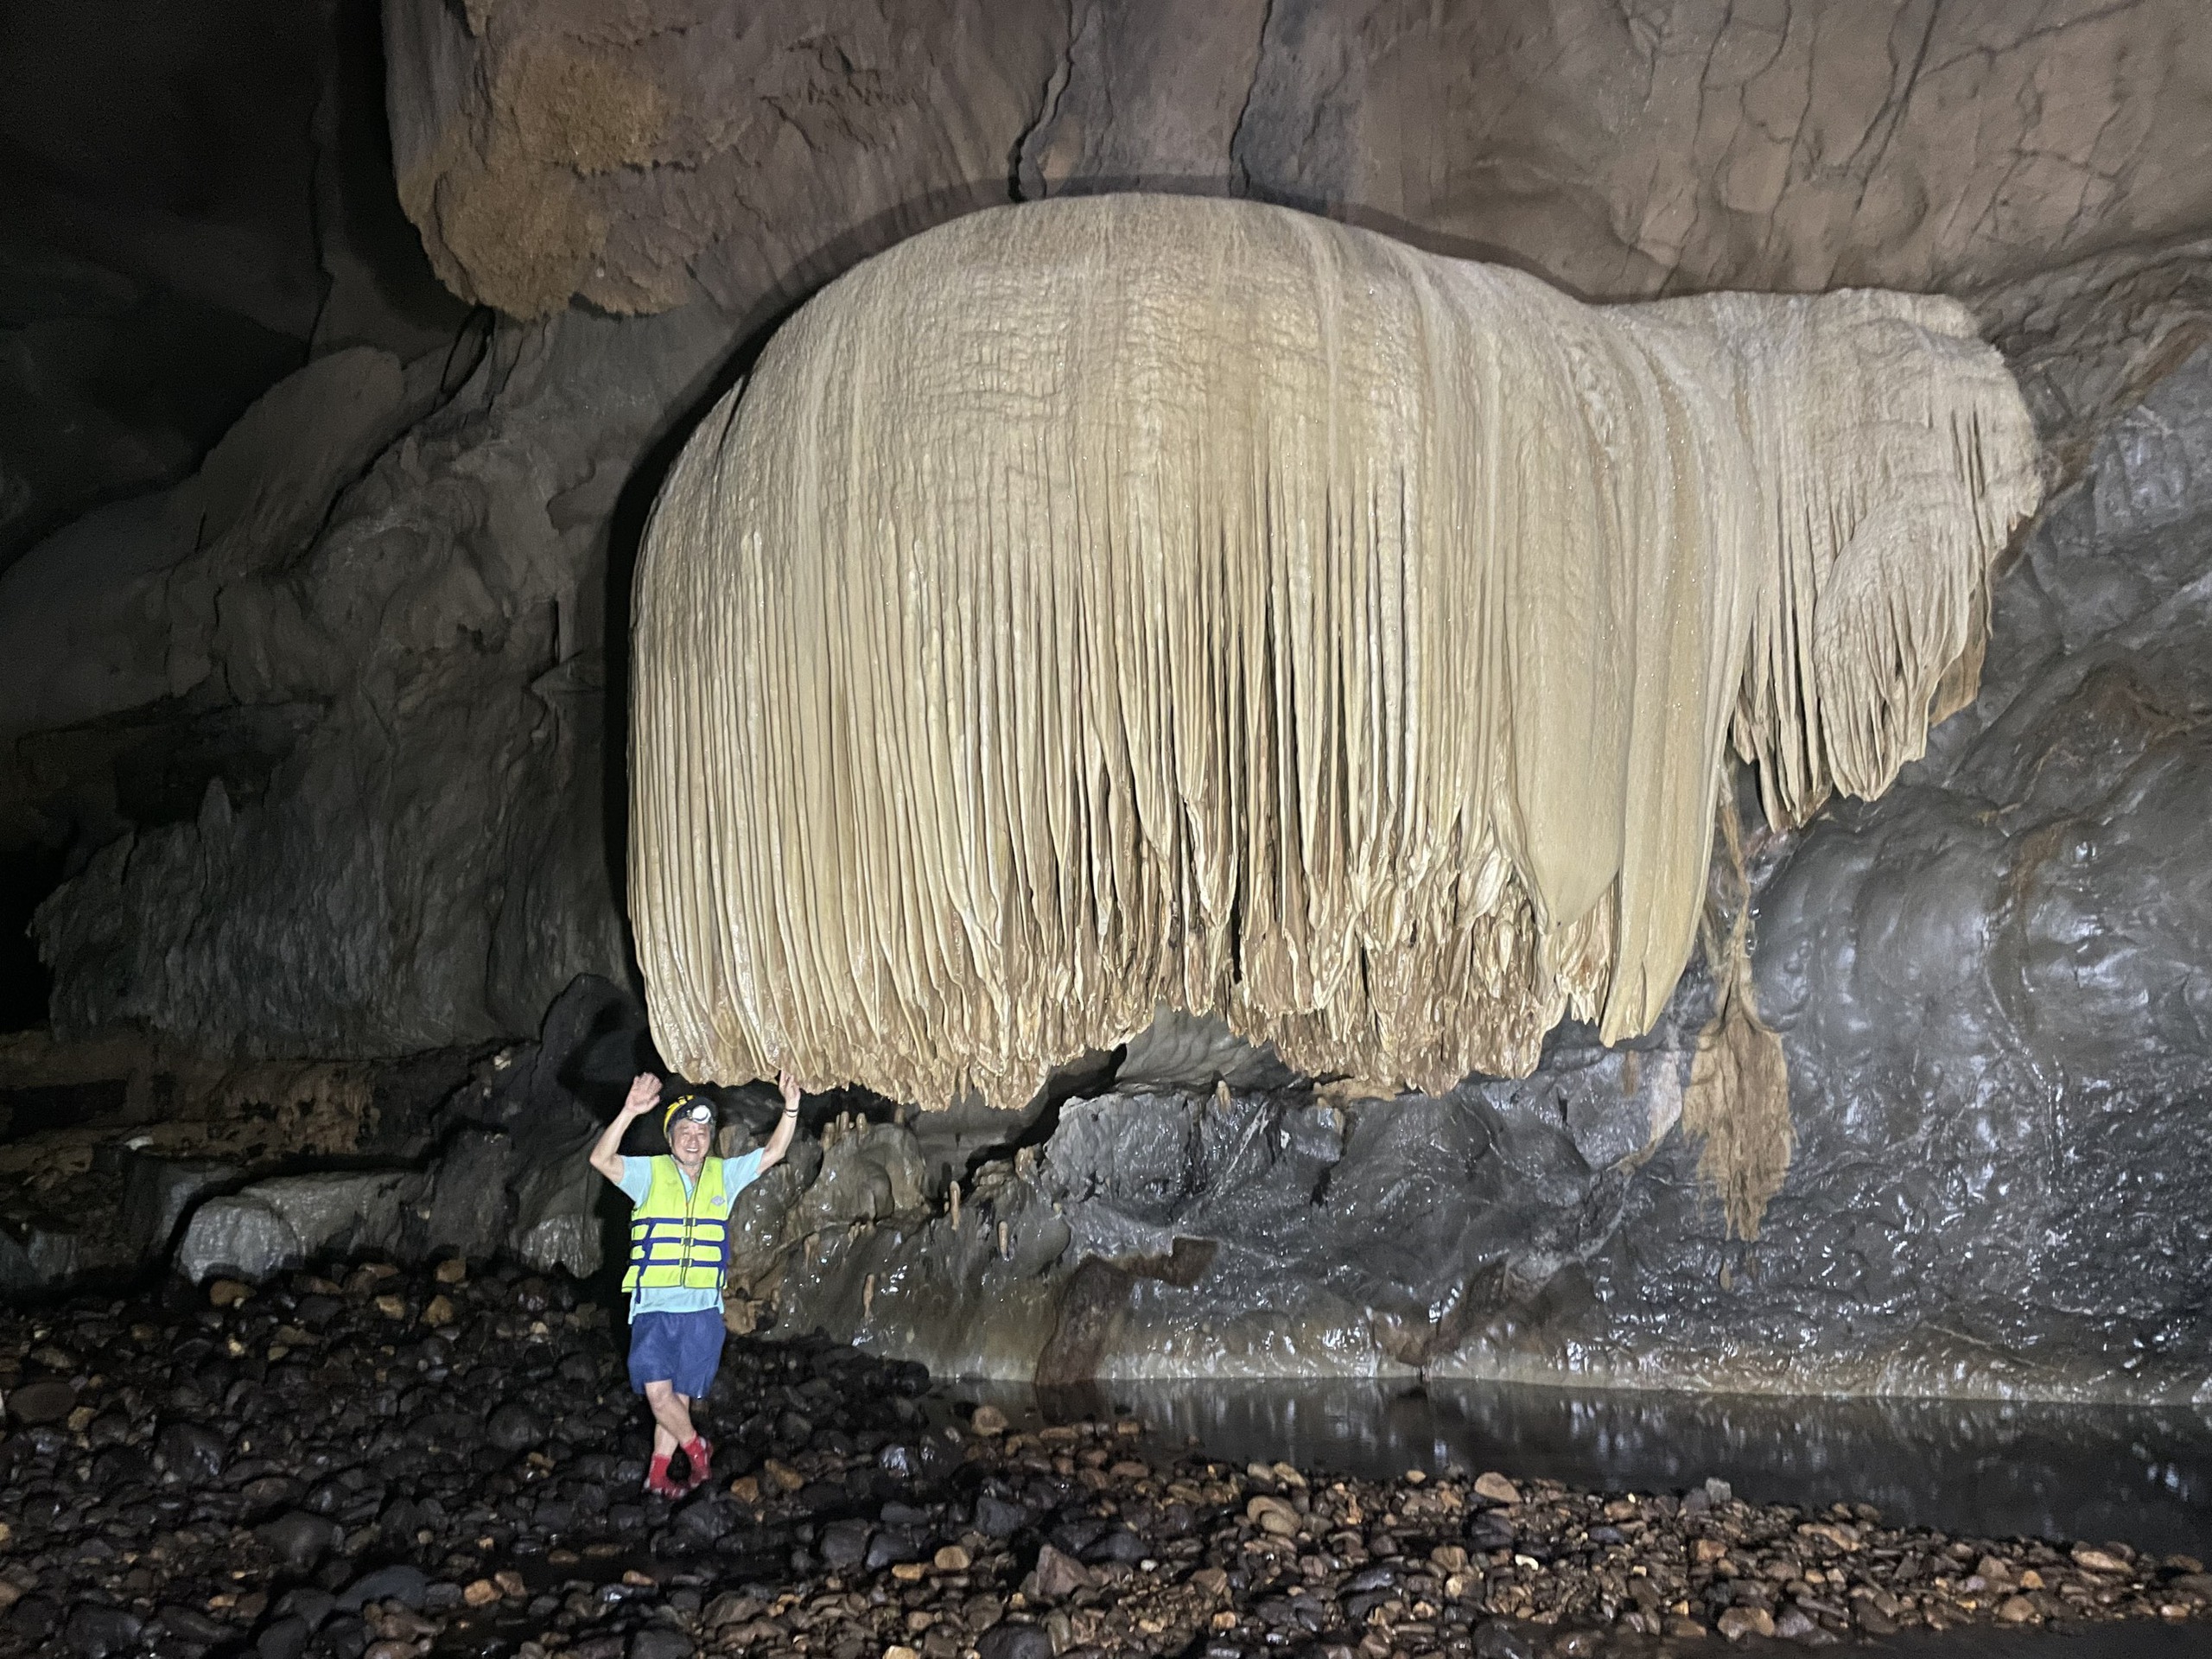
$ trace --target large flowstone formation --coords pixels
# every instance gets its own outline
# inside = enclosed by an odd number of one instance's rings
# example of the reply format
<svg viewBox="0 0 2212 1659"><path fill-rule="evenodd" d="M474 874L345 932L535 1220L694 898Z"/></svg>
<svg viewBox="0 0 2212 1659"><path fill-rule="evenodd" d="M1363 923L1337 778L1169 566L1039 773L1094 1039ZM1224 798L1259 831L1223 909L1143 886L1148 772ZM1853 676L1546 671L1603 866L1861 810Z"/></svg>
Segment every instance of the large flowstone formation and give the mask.
<svg viewBox="0 0 2212 1659"><path fill-rule="evenodd" d="M968 1090L1019 1104L1060 1060L1125 1043L1164 1007L1217 1016L1305 1071L1444 1090L1472 1071L1524 1075L1564 1014L1592 1021L1609 1042L1650 1028L1695 944L1728 742L1758 766L1770 819L1792 826L1834 791L1878 795L1975 682L1988 565L2040 495L2031 423L2012 378L1954 303L1869 291L1586 307L1535 278L1257 204L1122 195L973 214L861 265L804 308L692 439L655 509L637 588L631 909L661 1051L686 1075L736 1083L785 1067L935 1106Z"/></svg>

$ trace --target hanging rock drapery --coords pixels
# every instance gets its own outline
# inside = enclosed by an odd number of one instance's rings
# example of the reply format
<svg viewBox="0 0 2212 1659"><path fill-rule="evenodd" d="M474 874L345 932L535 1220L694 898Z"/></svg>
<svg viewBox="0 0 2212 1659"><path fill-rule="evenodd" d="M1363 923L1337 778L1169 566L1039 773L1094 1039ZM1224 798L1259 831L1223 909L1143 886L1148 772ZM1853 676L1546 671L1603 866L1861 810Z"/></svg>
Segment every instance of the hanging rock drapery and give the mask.
<svg viewBox="0 0 2212 1659"><path fill-rule="evenodd" d="M1651 1025L1694 948L1729 743L1757 763L1770 816L1797 822L1834 791L1877 794L1923 746L1928 719L1972 693L1990 563L2038 499L2033 434L2016 387L1953 302L1872 291L1586 306L1519 272L1430 255L1375 234L1252 203L1124 195L1009 207L954 221L856 267L797 313L688 443L653 512L636 586L630 904L660 1052L689 1077L730 1081L795 1071L933 1106L967 1089L1019 1104L1053 1063L1127 1039L1164 1005L1218 1015L1306 1071L1441 1089L1471 1071L1524 1073L1562 1015L1596 1020L1609 1041Z"/></svg>

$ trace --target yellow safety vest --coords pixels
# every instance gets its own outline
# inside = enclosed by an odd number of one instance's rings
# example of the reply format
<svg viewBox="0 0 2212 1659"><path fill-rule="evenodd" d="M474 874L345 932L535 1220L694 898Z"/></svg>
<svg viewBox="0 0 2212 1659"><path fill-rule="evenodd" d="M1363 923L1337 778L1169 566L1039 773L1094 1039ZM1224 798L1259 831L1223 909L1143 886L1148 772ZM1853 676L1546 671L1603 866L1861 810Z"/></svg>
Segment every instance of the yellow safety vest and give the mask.
<svg viewBox="0 0 2212 1659"><path fill-rule="evenodd" d="M723 1283L728 1239L728 1216L732 1196L725 1190L722 1160L709 1157L695 1186L688 1192L674 1158L658 1155L651 1160L652 1177L647 1194L632 1211L631 1262L621 1287L626 1294L642 1287L719 1289Z"/></svg>

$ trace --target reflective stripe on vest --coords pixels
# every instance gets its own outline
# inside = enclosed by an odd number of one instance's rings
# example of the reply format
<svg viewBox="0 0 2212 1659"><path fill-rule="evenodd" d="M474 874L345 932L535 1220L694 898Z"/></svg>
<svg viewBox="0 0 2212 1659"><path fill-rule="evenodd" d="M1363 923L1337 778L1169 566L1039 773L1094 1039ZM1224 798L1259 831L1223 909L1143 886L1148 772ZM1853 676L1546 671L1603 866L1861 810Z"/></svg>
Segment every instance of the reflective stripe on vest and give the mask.
<svg viewBox="0 0 2212 1659"><path fill-rule="evenodd" d="M652 1176L647 1193L632 1211L631 1262L622 1284L626 1293L645 1288L719 1289L722 1284L728 1239L728 1220L730 1198L724 1189L722 1160L709 1159L695 1187L688 1192L673 1157L661 1156L651 1160Z"/></svg>

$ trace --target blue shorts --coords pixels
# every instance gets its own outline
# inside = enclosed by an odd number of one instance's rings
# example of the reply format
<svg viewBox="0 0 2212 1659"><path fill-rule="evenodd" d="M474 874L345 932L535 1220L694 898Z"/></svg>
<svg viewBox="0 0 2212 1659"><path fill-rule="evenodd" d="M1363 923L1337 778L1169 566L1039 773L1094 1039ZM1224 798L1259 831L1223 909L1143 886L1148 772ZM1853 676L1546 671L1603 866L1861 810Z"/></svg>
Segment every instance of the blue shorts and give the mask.
<svg viewBox="0 0 2212 1659"><path fill-rule="evenodd" d="M648 1382L669 1381L677 1393L695 1399L706 1395L717 1373L725 1338L725 1325L719 1308L683 1313L641 1313L632 1319L628 1370L634 1391L642 1395Z"/></svg>

